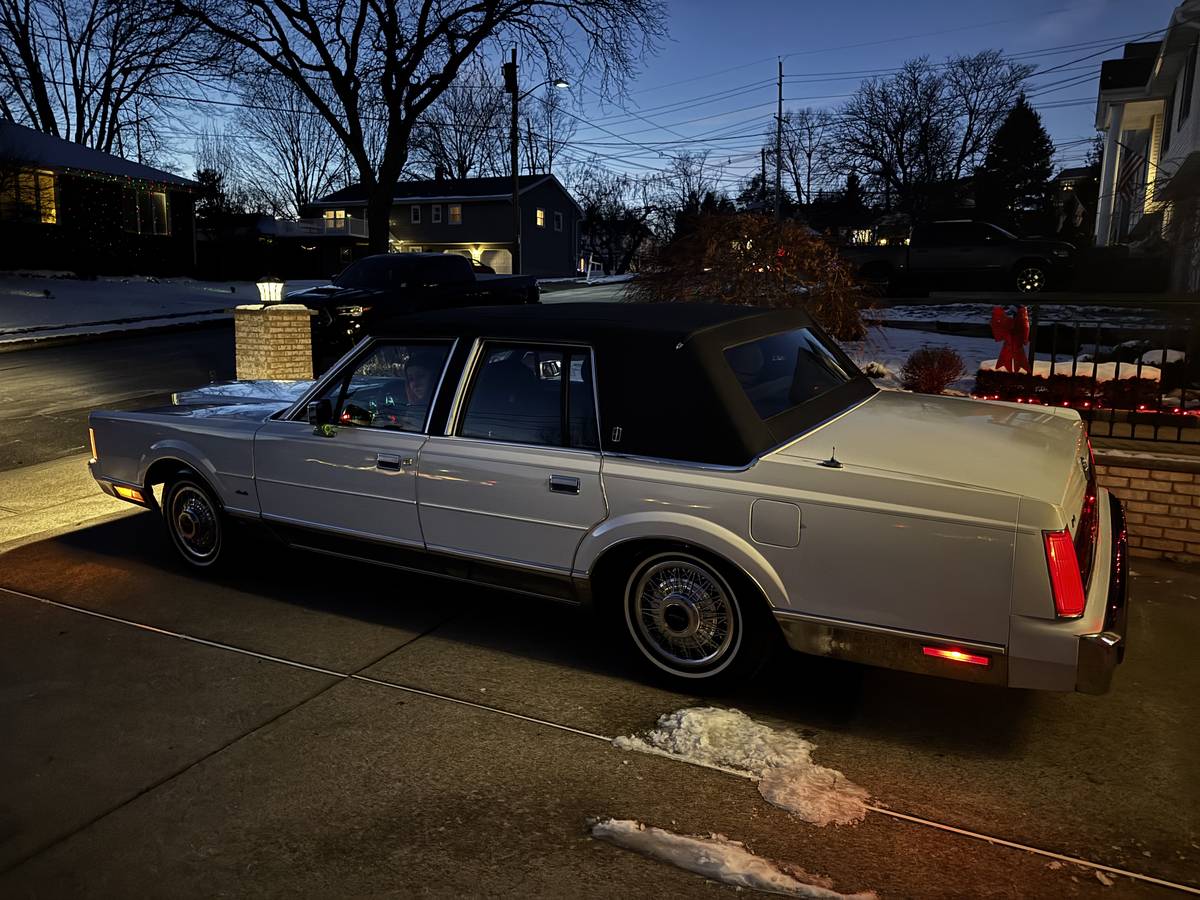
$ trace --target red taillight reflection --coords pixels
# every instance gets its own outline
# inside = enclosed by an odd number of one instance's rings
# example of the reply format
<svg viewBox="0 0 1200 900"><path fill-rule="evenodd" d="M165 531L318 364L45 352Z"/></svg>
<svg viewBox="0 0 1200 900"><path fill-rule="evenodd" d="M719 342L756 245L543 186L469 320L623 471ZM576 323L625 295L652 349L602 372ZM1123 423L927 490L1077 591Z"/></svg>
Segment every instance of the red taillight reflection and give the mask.
<svg viewBox="0 0 1200 900"><path fill-rule="evenodd" d="M1074 545L1069 530L1044 532L1045 550L1056 612L1059 617L1077 617L1083 614L1085 605L1084 589Z"/></svg>
<svg viewBox="0 0 1200 900"><path fill-rule="evenodd" d="M957 649L928 646L923 646L924 655L952 661L988 667L990 661L988 657L969 653Z"/></svg>

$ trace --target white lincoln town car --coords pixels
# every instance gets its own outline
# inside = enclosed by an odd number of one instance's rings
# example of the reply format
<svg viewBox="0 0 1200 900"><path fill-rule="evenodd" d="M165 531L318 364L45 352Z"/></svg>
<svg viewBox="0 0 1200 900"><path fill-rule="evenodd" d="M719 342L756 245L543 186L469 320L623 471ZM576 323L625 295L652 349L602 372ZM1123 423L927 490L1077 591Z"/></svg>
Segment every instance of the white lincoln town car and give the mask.
<svg viewBox="0 0 1200 900"><path fill-rule="evenodd" d="M397 334L366 338L293 402L180 405L158 410L92 413L93 474L104 491L161 512L173 547L196 570L218 565L229 555L234 519L259 521L293 547L583 604L609 616L645 663L691 688L750 675L781 636L797 651L927 674L1020 688L1103 693L1124 651L1126 619L1126 539L1121 505L1096 483L1087 432L1075 411L878 390L804 312L714 305L617 303L469 309L413 316Z"/></svg>

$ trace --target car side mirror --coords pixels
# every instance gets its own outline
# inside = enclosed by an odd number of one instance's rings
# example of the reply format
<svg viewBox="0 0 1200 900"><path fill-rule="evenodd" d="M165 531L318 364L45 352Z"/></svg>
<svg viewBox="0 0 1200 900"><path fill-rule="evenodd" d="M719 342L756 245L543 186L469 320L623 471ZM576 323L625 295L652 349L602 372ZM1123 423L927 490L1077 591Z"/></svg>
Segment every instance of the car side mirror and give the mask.
<svg viewBox="0 0 1200 900"><path fill-rule="evenodd" d="M310 401L307 406L307 416L309 424L318 427L332 423L333 419L332 402L328 399L319 399L321 400Z"/></svg>

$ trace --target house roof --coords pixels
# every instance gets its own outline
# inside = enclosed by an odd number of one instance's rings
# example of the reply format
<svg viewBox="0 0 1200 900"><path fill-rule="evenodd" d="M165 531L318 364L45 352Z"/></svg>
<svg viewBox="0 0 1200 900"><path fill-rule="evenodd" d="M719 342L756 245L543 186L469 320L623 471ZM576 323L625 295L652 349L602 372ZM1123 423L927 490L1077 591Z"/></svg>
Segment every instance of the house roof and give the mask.
<svg viewBox="0 0 1200 900"><path fill-rule="evenodd" d="M512 179L507 177L478 177L463 179L428 179L407 181L399 183L393 196L393 202L439 202L481 200L501 200L510 198L512 194ZM368 191L363 185L355 183L313 202L315 207L334 206L365 205ZM553 174L540 174L519 176L519 190L522 195L550 180L570 198L570 195Z"/></svg>
<svg viewBox="0 0 1200 900"><path fill-rule="evenodd" d="M196 187L196 182L153 167L142 164L10 122L0 122L0 158L8 159L56 170L97 173L191 188Z"/></svg>
<svg viewBox="0 0 1200 900"><path fill-rule="evenodd" d="M1098 166L1093 165L1078 167L1070 167L1062 169L1054 178L1058 181L1065 181L1084 178L1091 178L1098 177L1099 173Z"/></svg>

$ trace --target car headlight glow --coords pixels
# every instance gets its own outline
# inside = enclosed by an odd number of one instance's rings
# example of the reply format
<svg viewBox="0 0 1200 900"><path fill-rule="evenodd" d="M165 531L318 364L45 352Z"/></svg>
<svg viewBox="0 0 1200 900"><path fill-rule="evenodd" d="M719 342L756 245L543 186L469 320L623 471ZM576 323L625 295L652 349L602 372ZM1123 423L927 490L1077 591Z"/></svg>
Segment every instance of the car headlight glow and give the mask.
<svg viewBox="0 0 1200 900"><path fill-rule="evenodd" d="M1063 249L1055 249L1051 252L1057 257L1064 258L1070 257L1070 251Z"/></svg>

